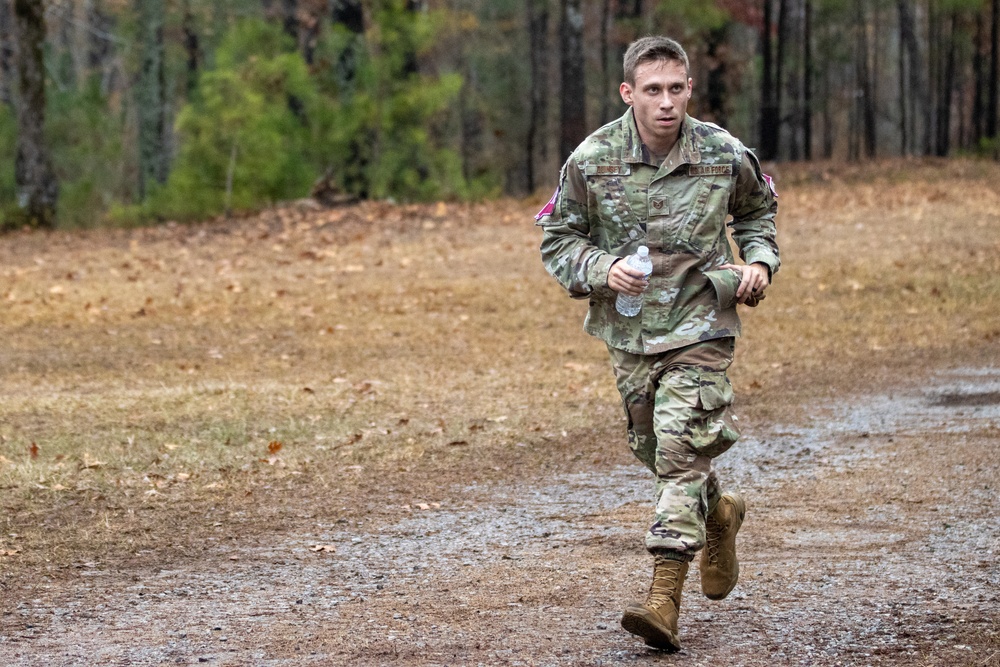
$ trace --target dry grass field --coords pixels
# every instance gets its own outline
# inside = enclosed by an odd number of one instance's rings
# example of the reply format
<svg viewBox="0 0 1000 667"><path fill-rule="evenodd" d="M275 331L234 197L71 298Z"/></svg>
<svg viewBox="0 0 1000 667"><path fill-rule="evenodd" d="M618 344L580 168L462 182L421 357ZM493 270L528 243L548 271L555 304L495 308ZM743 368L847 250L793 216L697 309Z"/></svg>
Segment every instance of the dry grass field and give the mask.
<svg viewBox="0 0 1000 667"><path fill-rule="evenodd" d="M629 529L609 537L569 539L559 554L583 579L551 569L556 550L516 555L502 534L478 553L484 564L477 578L461 552L431 568L430 578L394 576L393 548L385 548L381 574L351 548L437 513L440 523L420 529L438 552L485 520L469 508L501 512L567 476L611 481L632 468L618 399L602 344L581 333L584 305L566 298L540 266L532 217L540 202L398 206L376 203L326 211L298 203L248 219L132 230L12 234L0 239L0 661L12 665L107 664L497 664L629 664L661 660L615 628L619 604L646 584L640 536L649 509L643 498L608 498L608 508L586 512L590 523ZM998 575L995 521L1000 421L990 415L1000 391L976 389L974 380L961 397L938 391L937 414L969 418L960 431L887 414L892 431L838 430L829 457L790 461L774 450L733 469L734 478L756 495L743 543L755 577L722 628L742 640L711 634L713 608L694 601L682 636L693 638L686 664L1000 664ZM732 373L750 442L776 442L888 395L921 396L942 371L995 379L1000 364L1000 164L970 161L896 162L861 165L782 165L778 174L782 268L761 307L743 312L745 331ZM831 583L844 586L840 604L862 616L903 618L892 637L910 637L906 650L823 643L844 630L834 610L829 624L819 611L792 636L748 634L747 627L799 627L812 599ZM967 576L950 567L948 595L922 551L946 510L982 529L945 548L975 571ZM794 537L795 531L829 531L852 516L905 534L886 552ZM172 573L173 590L198 580L196 600L139 614L152 600L134 589ZM884 609L868 597L902 571L939 596L888 591ZM259 591L291 586L289 609L266 597L235 598L236 582ZM259 603L269 622L237 621L223 606L206 616L229 596L243 611ZM305 590L319 581L344 602L312 605ZM880 572L836 566L874 558L899 569ZM896 594L913 602L912 614L888 610ZM401 598L421 606L431 621L398 609ZM210 644L194 644L188 627L201 624ZM941 632L927 617L932 611L955 621ZM552 500L572 515L588 500ZM868 453L859 460L836 458L859 445ZM789 576L811 590L796 598Z"/></svg>

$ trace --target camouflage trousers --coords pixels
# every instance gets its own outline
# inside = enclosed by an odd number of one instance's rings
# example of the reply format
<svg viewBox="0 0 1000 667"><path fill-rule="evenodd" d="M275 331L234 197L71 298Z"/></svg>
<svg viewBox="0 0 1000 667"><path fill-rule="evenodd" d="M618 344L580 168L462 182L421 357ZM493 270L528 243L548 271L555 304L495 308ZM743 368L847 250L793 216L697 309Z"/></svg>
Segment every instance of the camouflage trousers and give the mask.
<svg viewBox="0 0 1000 667"><path fill-rule="evenodd" d="M720 338L653 355L637 355L609 347L617 384L628 419L628 441L634 455L655 474L655 521L646 534L646 548L652 552L670 552L684 560L690 560L705 543L705 517L716 507L722 492L711 460L730 448L740 436L736 416L731 413L733 390L725 372L732 362L735 338Z"/></svg>

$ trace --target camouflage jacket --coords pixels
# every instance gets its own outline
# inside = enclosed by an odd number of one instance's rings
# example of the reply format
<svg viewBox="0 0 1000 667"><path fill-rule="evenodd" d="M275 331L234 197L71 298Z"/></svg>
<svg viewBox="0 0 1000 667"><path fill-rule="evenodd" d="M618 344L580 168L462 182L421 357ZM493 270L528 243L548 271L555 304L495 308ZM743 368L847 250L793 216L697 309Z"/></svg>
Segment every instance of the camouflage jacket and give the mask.
<svg viewBox="0 0 1000 667"><path fill-rule="evenodd" d="M747 263L762 262L775 274L780 263L775 237L776 198L753 153L720 127L685 116L677 143L663 164L656 166L640 139L631 108L624 116L594 132L574 151L563 168L555 195L535 219L543 229L541 252L545 268L576 298L589 298L590 306L583 329L615 348L637 354L653 354L705 340L740 335L735 295L740 279L735 271L717 267L735 261L726 235L727 217L741 257ZM629 318L619 315L614 307L617 294L606 285L612 263L635 252L641 244L649 247L653 270L639 316Z"/></svg>

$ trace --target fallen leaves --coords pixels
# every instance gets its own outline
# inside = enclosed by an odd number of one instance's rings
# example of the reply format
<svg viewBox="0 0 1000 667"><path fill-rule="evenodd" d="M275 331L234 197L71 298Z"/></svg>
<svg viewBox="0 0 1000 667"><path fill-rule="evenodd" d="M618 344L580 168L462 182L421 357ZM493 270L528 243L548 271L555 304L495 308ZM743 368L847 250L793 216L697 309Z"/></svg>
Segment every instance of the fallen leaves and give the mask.
<svg viewBox="0 0 1000 667"><path fill-rule="evenodd" d="M337 550L335 545L329 544L316 544L309 547L311 551L319 553L336 553Z"/></svg>
<svg viewBox="0 0 1000 667"><path fill-rule="evenodd" d="M80 469L94 469L102 467L105 465L105 462L92 458L89 453L84 453L80 466Z"/></svg>
<svg viewBox="0 0 1000 667"><path fill-rule="evenodd" d="M283 443L279 441L271 441L268 445L268 450L270 454L274 455L278 453L283 447Z"/></svg>
<svg viewBox="0 0 1000 667"><path fill-rule="evenodd" d="M38 458L39 452L39 448L35 442L32 442L29 448L29 454L31 459L34 460Z"/></svg>
<svg viewBox="0 0 1000 667"><path fill-rule="evenodd" d="M440 509L442 505L438 502L433 502L431 503L414 503L416 509L424 511L428 511L432 509ZM406 511L411 511L414 509L408 504L404 504L401 508Z"/></svg>

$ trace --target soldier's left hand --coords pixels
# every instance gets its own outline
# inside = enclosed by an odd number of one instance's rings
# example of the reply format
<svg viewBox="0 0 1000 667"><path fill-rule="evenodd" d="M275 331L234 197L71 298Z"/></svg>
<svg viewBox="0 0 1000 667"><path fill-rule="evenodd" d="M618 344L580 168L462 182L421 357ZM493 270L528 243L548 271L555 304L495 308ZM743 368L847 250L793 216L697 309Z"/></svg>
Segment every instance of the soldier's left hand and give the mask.
<svg viewBox="0 0 1000 667"><path fill-rule="evenodd" d="M736 294L738 303L755 306L759 300L763 299L765 291L769 285L769 274L767 266L762 263L758 262L749 265L741 266L725 264L719 267L737 270L741 275L741 281Z"/></svg>

